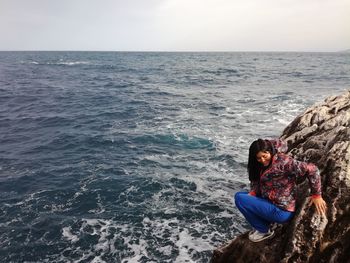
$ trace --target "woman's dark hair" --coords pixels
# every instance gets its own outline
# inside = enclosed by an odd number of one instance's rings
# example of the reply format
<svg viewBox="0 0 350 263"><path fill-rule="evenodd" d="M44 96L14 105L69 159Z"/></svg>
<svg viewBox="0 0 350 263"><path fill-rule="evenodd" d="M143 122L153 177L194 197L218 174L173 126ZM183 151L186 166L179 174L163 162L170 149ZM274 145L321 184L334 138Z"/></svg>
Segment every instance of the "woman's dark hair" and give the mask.
<svg viewBox="0 0 350 263"><path fill-rule="evenodd" d="M249 180L251 181L255 181L259 180L260 174L260 172L263 166L257 161L257 153L261 151L265 151L270 152L271 156L275 154L275 150L272 144L269 140L258 139L251 144L249 150L248 164L248 168Z"/></svg>

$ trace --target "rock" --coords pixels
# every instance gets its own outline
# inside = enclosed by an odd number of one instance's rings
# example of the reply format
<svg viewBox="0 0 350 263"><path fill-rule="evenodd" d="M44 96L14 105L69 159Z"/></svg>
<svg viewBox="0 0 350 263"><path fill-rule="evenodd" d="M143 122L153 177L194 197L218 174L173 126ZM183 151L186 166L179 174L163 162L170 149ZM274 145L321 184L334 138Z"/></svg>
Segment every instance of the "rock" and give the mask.
<svg viewBox="0 0 350 263"><path fill-rule="evenodd" d="M325 217L319 216L309 202L309 189L307 180L298 183L298 208L292 221L282 226L277 227L275 238L257 243L250 242L247 233L240 235L226 245L221 246L214 251L211 262L242 262L246 263L255 262L350 262L350 90L343 95L329 97L323 103L317 104L309 108L286 127L281 136L288 144L288 153L299 160L315 163L319 168L321 172L323 197L327 203L328 209Z"/></svg>

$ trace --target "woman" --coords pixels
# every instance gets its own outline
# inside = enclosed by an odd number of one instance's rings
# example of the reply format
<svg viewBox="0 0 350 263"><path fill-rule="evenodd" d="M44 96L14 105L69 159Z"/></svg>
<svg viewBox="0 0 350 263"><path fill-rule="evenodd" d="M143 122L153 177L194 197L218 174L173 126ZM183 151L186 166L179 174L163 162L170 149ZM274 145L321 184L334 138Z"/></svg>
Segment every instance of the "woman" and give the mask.
<svg viewBox="0 0 350 263"><path fill-rule="evenodd" d="M249 179L251 183L251 192L237 192L234 197L236 206L255 230L249 232L249 239L254 242L258 242L271 237L274 235L274 231L269 228L272 223L284 223L290 220L293 216L295 211L296 195L296 179L299 177L308 177L311 193L311 199L319 214L325 214L326 208L326 204L321 195L321 183L319 171L315 165L295 160L284 153L287 149L286 144L280 140L266 140L258 139L251 144L249 151L248 167Z"/></svg>

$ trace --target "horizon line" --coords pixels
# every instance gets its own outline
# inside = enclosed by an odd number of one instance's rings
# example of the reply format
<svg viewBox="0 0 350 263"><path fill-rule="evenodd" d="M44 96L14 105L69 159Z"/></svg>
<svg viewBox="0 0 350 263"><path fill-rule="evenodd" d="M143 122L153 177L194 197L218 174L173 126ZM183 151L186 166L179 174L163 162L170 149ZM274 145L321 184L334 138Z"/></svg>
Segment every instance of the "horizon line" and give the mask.
<svg viewBox="0 0 350 263"><path fill-rule="evenodd" d="M350 52L350 49L341 50L335 51L314 51L302 50L304 51L290 50L287 51L283 50L265 50L261 51L255 50L238 50L234 51L234 50L229 51L221 50L211 50L213 51L206 50L202 51L190 50L168 50L170 51L164 50L63 50L49 50L43 49L44 50L32 49L25 50L16 49L14 50L0 50L0 52L118 52L123 53L121 52L130 53L172 53L343 53Z"/></svg>

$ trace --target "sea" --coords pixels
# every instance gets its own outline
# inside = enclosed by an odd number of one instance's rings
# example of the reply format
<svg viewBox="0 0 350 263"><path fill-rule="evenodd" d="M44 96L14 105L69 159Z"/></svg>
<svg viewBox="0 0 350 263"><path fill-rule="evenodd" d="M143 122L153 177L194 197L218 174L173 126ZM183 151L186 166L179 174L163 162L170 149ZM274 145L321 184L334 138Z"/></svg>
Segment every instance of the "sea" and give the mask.
<svg viewBox="0 0 350 263"><path fill-rule="evenodd" d="M0 52L0 262L204 262L209 262L214 250L250 228L232 201L235 192L250 189L246 170L249 145L257 138L278 138L288 124L311 105L322 102L327 96L341 94L350 89L350 53L243 52Z"/></svg>

